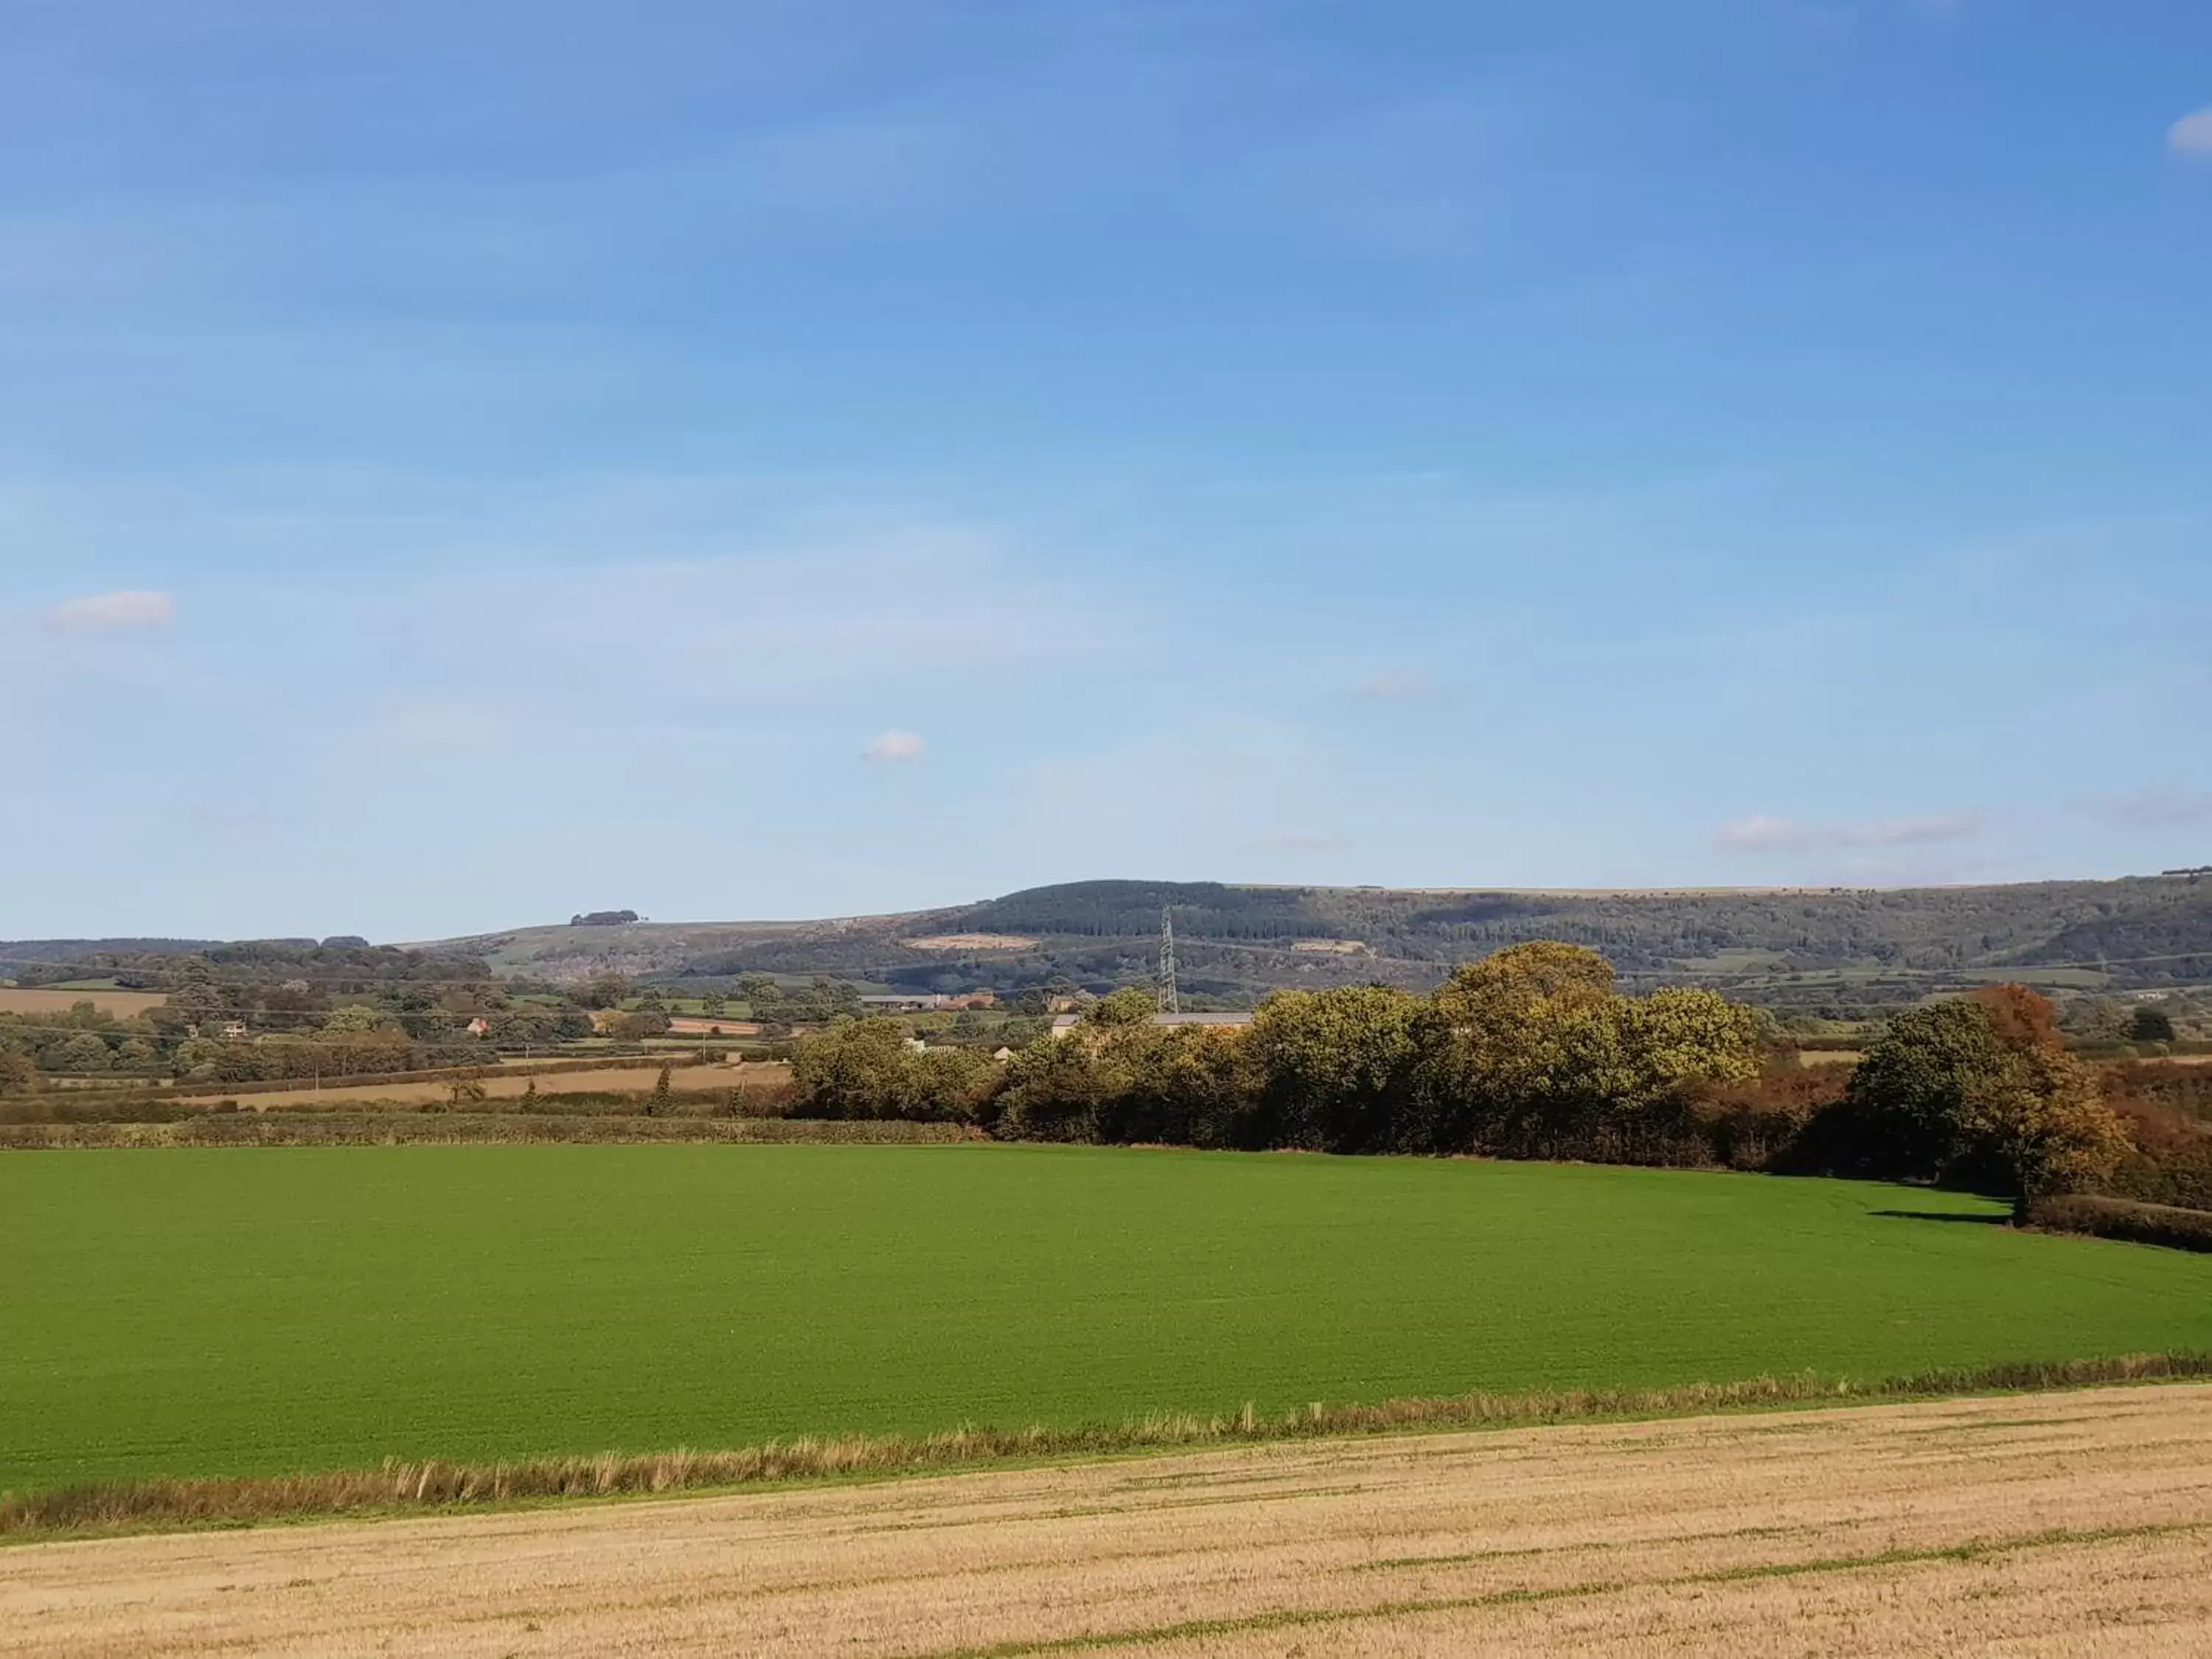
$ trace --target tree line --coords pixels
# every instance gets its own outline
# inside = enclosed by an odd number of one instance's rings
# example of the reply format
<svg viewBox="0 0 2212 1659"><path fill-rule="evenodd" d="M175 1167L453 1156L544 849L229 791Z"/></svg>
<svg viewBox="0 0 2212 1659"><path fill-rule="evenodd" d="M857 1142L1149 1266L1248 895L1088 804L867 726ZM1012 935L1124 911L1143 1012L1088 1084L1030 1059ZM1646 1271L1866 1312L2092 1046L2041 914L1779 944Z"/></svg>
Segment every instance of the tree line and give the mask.
<svg viewBox="0 0 2212 1659"><path fill-rule="evenodd" d="M2049 1002L2021 987L2004 987L1898 1016L1844 1085L1807 1073L1777 1048L1765 1015L1706 989L1678 988L1624 995L1606 958L1582 945L1537 940L1462 967L1426 997L1378 984L1273 994L1241 1030L1159 1025L1149 994L1125 989L1097 1003L1071 1035L1033 1042L1003 1066L957 1048L917 1050L898 1020L856 1019L799 1042L793 1066L799 1110L828 1117L896 1117L970 1121L1006 1139L1696 1164L1957 1182L2022 1194L2094 1189L2130 1150L2126 1130L2100 1096L2096 1073L2066 1054Z"/></svg>

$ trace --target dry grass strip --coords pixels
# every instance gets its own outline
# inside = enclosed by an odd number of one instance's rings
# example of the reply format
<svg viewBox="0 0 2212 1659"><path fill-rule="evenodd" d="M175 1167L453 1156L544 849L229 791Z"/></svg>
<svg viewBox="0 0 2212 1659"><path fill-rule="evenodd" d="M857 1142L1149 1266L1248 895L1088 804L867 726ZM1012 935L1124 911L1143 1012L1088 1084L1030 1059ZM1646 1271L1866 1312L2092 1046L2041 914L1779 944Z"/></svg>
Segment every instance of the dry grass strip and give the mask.
<svg viewBox="0 0 2212 1659"><path fill-rule="evenodd" d="M22 1495L0 1494L0 1541L359 1516L378 1516L949 1472L1048 1460L1381 1434L1627 1420L1790 1407L1863 1403L2212 1377L2212 1354L2179 1352L1926 1372L1869 1382L1807 1375L1644 1390L1575 1390L1399 1400L1372 1405L1313 1406L1280 1416L1259 1414L1249 1404L1229 1417L1157 1416L1113 1425L1009 1430L965 1426L933 1434L805 1437L739 1449L544 1458L483 1465L391 1460L377 1469L264 1477L102 1482Z"/></svg>
<svg viewBox="0 0 2212 1659"><path fill-rule="evenodd" d="M866 1484L793 1487L703 1498L65 1542L0 1551L0 1659L176 1659L403 1652L419 1659L544 1659L579 1653L649 1653L661 1659L774 1652L782 1659L1011 1659L1097 1652L1148 1659L1680 1659L1711 1655L1811 1659L1941 1654L1947 1659L2198 1659L2212 1649L2212 1385L2197 1383L1469 1432L1285 1442Z"/></svg>

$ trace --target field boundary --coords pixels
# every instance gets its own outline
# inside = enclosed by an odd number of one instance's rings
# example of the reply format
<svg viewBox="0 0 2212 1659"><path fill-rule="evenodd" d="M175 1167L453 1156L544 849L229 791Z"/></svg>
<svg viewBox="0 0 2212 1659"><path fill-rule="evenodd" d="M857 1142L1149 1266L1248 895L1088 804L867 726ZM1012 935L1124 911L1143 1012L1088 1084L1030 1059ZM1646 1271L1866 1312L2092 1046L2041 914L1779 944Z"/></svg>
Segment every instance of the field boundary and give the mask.
<svg viewBox="0 0 2212 1659"><path fill-rule="evenodd" d="M738 1449L552 1457L480 1464L387 1460L380 1468L266 1477L149 1480L88 1484L21 1495L0 1493L0 1545L142 1533L346 1518L373 1519L599 1499L690 1494L842 1480L945 1474L1065 1460L1391 1434L1533 1427L1796 1408L1850 1406L2212 1378L2212 1352L2177 1352L2054 1362L2021 1362L1863 1381L1809 1374L1649 1389L1553 1390L1395 1400L1378 1404L1313 1405L1279 1415L1257 1413L1250 1403L1229 1416L1168 1415L1066 1429L1038 1425L1014 1431L968 1425L928 1435L808 1437Z"/></svg>
<svg viewBox="0 0 2212 1659"><path fill-rule="evenodd" d="M297 1091L314 1081L332 1089L446 1081L470 1078L540 1077L582 1073L604 1070L649 1068L659 1063L678 1070L713 1063L719 1056L713 1051L671 1051L665 1055L641 1048L638 1052L511 1062L493 1053L472 1063L391 1072L351 1073L332 1073L313 1079L294 1077L231 1082L177 1082L156 1092L161 1098L203 1099Z"/></svg>
<svg viewBox="0 0 2212 1659"><path fill-rule="evenodd" d="M459 1114L396 1108L384 1110L199 1114L165 1122L43 1122L0 1124L0 1153L173 1148L395 1146L747 1144L928 1145L981 1142L989 1138L972 1125L894 1120L838 1120L775 1117L527 1113L517 1110Z"/></svg>

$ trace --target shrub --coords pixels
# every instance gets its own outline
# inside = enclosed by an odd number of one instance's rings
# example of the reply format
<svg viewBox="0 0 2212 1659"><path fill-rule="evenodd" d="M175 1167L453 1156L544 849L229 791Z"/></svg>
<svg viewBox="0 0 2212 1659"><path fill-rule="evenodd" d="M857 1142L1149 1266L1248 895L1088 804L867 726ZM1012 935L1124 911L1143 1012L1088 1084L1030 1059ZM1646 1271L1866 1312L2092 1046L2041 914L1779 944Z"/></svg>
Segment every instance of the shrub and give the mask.
<svg viewBox="0 0 2212 1659"><path fill-rule="evenodd" d="M2212 1252L2212 1212L2111 1197L2068 1194L2036 1197L2027 1203L2023 1219L2031 1226L2203 1252Z"/></svg>
<svg viewBox="0 0 2212 1659"><path fill-rule="evenodd" d="M2169 1043L2175 1040L2176 1033L2172 1018L2164 1010L2144 1005L2135 1009L2126 1034L2132 1042L2145 1043Z"/></svg>
<svg viewBox="0 0 2212 1659"><path fill-rule="evenodd" d="M2114 1110L2126 1128L2133 1146L2108 1182L2111 1192L2118 1196L2184 1207L2212 1210L2212 1124L2160 1100L2122 1094L2114 1102Z"/></svg>
<svg viewBox="0 0 2212 1659"><path fill-rule="evenodd" d="M0 1048L0 1096L28 1094L39 1087L39 1074L35 1063L27 1055L13 1049Z"/></svg>

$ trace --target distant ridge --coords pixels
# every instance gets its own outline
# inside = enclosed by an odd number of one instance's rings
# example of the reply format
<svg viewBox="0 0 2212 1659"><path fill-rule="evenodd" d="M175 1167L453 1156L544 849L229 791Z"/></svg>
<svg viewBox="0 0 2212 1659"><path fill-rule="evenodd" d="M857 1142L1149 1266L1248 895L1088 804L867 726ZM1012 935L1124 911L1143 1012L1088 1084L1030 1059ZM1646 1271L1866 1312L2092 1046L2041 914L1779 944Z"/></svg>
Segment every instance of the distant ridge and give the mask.
<svg viewBox="0 0 2212 1659"><path fill-rule="evenodd" d="M2183 873L2107 880L1894 889L1804 887L1633 890L1296 886L1110 879L1051 884L969 904L910 913L792 921L547 925L439 942L437 948L483 954L501 970L565 980L610 970L678 982L723 981L744 974L834 975L906 990L1001 989L1063 982L1097 989L1147 981L1154 969L1162 908L1172 909L1184 989L1224 1001L1248 1001L1270 989L1379 980L1417 988L1432 983L1458 963L1531 938L1559 938L1603 951L1632 983L1711 982L1780 1006L1864 1006L1912 1000L1929 991L2016 976L2063 991L2212 984L2212 877Z"/></svg>

